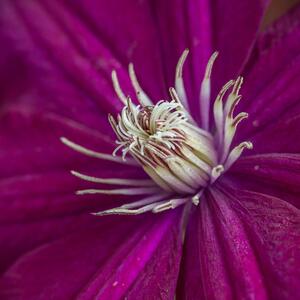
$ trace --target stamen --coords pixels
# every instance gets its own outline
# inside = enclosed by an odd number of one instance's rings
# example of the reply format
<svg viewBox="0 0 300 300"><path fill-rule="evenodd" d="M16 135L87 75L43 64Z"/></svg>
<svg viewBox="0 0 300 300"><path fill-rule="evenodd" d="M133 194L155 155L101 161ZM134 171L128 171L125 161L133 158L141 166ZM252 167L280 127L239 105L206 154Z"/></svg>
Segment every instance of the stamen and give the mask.
<svg viewBox="0 0 300 300"><path fill-rule="evenodd" d="M118 157L114 157L108 154L100 153L101 152L96 152L92 150L86 148L75 143L64 137L61 137L60 139L62 143L76 151L85 155L88 156L100 159L106 160L128 165L137 166L137 163L132 159L125 161Z"/></svg>
<svg viewBox="0 0 300 300"><path fill-rule="evenodd" d="M217 165L217 166L213 168L211 176L211 183L215 182L218 178L224 171L224 166L222 165Z"/></svg>
<svg viewBox="0 0 300 300"><path fill-rule="evenodd" d="M221 160L221 162L224 162L227 158L231 143L236 132L237 127L240 122L244 119L248 118L248 114L246 113L239 113L233 120L231 117L227 117L225 123L225 130L224 139L223 154Z"/></svg>
<svg viewBox="0 0 300 300"><path fill-rule="evenodd" d="M210 133L210 132L204 130L198 127L196 127L189 123L185 123L187 124L184 124L184 126L189 128L191 130L199 134L200 134L208 139L212 140L213 138L211 134Z"/></svg>
<svg viewBox="0 0 300 300"><path fill-rule="evenodd" d="M200 186L198 185L205 186L207 182L200 174L202 174L202 170L201 170L187 161L184 160L179 158L170 158L172 159L168 159L168 165L174 174L178 177L184 182L191 187L196 189L196 188Z"/></svg>
<svg viewBox="0 0 300 300"><path fill-rule="evenodd" d="M129 74L131 81L136 93L136 95L140 103L144 106L151 106L154 104L143 90L140 85L138 81L135 73L133 64L131 62L129 65Z"/></svg>
<svg viewBox="0 0 300 300"><path fill-rule="evenodd" d="M127 179L117 178L101 178L85 175L81 173L71 170L71 174L81 179L86 181L104 184L118 185L137 186L155 186L154 182L153 181L148 179L148 180Z"/></svg>
<svg viewBox="0 0 300 300"><path fill-rule="evenodd" d="M120 141L122 138L117 129L118 128L117 124L115 120L111 114L109 114L108 117L109 122L112 128L117 136Z"/></svg>
<svg viewBox="0 0 300 300"><path fill-rule="evenodd" d="M156 203L152 203L152 204L147 205L137 209L128 209L120 207L107 210L98 212L96 213L91 213L91 214L96 216L113 215L136 215L144 213L150 211L157 205Z"/></svg>
<svg viewBox="0 0 300 300"><path fill-rule="evenodd" d="M123 92L120 86L116 71L114 70L113 70L111 75L114 89L120 101L121 101L125 106L127 102L127 98Z"/></svg>
<svg viewBox="0 0 300 300"><path fill-rule="evenodd" d="M217 132L217 136L218 146L222 148L224 134L223 129L224 131L224 121L223 102L223 98L225 94L228 90L234 83L233 79L223 86L223 87L219 93L214 103L214 118Z"/></svg>
<svg viewBox="0 0 300 300"><path fill-rule="evenodd" d="M209 176L211 172L211 166L206 163L199 157L195 154L188 148L184 148L183 147L182 152L189 162L201 169L202 173L201 172L202 177L203 177L208 180Z"/></svg>
<svg viewBox="0 0 300 300"><path fill-rule="evenodd" d="M204 191L204 189L202 189L202 190L192 197L192 203L197 206L198 206L200 199Z"/></svg>
<svg viewBox="0 0 300 300"><path fill-rule="evenodd" d="M157 196L148 197L138 201L123 205L122 206L95 213L91 213L96 216L111 215L136 215L144 213L148 211L151 211L162 203L165 203L157 200L161 200L167 196L165 195L155 195ZM140 207L138 207L142 205L144 206Z"/></svg>
<svg viewBox="0 0 300 300"><path fill-rule="evenodd" d="M144 198L138 201L137 201L122 205L121 208L127 208L127 209L131 208L135 208L146 205L152 203L162 200L168 196L168 194L158 194L156 195Z"/></svg>
<svg viewBox="0 0 300 300"><path fill-rule="evenodd" d="M211 76L213 65L218 55L218 52L213 53L208 62L200 89L200 101L202 128L199 128L188 110L188 101L183 78L183 67L188 54L187 48L181 56L176 67L175 82L175 90L172 86L169 90L171 101L161 100L155 104L143 90L137 79L133 64L129 64L128 70L130 79L140 105L134 105L129 97L125 95L119 83L116 71L112 71L112 79L115 92L124 106L121 112L115 118L109 114L108 118L111 126L117 137L116 147L112 155L97 152L83 147L63 137L60 139L64 144L78 152L93 157L134 166L139 164L151 179L101 178L86 175L75 171L70 172L75 176L86 181L102 184L126 186L123 188L101 189L86 189L77 191L77 195L94 194L119 195L143 195L142 199L103 211L92 213L98 216L117 214L122 215L135 215L147 212L159 213L189 203L186 207L199 204L202 195L207 187L215 182L241 155L245 148L252 149L252 143L248 141L243 142L231 150L231 145L239 123L249 115L245 111L234 116L234 111L241 98L239 93L243 80L242 76L227 82L220 91L213 105L213 112L215 127L213 131L209 132L211 85ZM114 157L118 151L122 151L122 157ZM129 153L132 158L125 159Z"/></svg>
<svg viewBox="0 0 300 300"><path fill-rule="evenodd" d="M159 213L170 209L174 209L179 206L184 204L190 200L191 199L190 197L186 197L186 198L173 199L165 202L156 206L152 209L152 212L157 213Z"/></svg>
<svg viewBox="0 0 300 300"><path fill-rule="evenodd" d="M214 109L215 119L217 131L217 138L219 149L223 150L218 152L222 154L221 155L220 161L223 165L226 162L232 141L236 131L238 125L242 120L247 118L248 114L244 112L239 113L235 118L233 115L234 111L242 96L238 94L243 81L243 77L239 76L236 81L229 81L223 88L219 94L214 105ZM228 95L223 113L223 116L220 115L221 108L220 107L220 99L222 100L223 96L230 86L234 83L231 93ZM222 116L223 121L224 122L220 122ZM224 133L220 133L221 129Z"/></svg>
<svg viewBox="0 0 300 300"><path fill-rule="evenodd" d="M175 89L171 87L169 90L170 95L172 100L179 104L183 107L184 107L184 106L179 97ZM189 120L192 124L197 126L197 125L195 121L191 115L189 111L190 110L186 110L187 116Z"/></svg>
<svg viewBox="0 0 300 300"><path fill-rule="evenodd" d="M150 194L155 193L160 191L158 187L154 187L156 188L137 188L117 189L110 190L98 189L90 189L80 190L76 192L77 195L94 194L98 194L117 195L137 195Z"/></svg>
<svg viewBox="0 0 300 300"><path fill-rule="evenodd" d="M229 155L224 166L225 170L228 170L237 160L241 155L243 151L245 148L249 149L253 149L253 145L251 142L247 141L241 143L232 150Z"/></svg>
<svg viewBox="0 0 300 300"><path fill-rule="evenodd" d="M239 92L243 82L243 77L239 76L235 82L234 86L231 93L228 98L225 105L225 110L224 108L225 115L228 115L230 110L232 110L234 109L233 104L233 102L235 102L237 97L239 97ZM237 105L237 104L238 103L234 104Z"/></svg>
<svg viewBox="0 0 300 300"><path fill-rule="evenodd" d="M119 140L117 143L119 144L115 151L123 148L123 157L129 152L138 161L143 165L144 169L154 181L166 191L174 191L178 193L186 193L190 194L200 187L205 187L209 181L211 169L216 162L217 157L214 149L212 136L208 133L189 123L186 110L182 106L177 94L175 90L169 89L173 99L171 102L160 100L155 106L137 107L131 106L131 102L129 98L120 115L117 123L110 115L109 120Z"/></svg>
<svg viewBox="0 0 300 300"><path fill-rule="evenodd" d="M200 94L200 106L201 112L202 128L205 130L209 130L209 124L210 104L211 84L211 78L210 80L213 65L218 55L218 52L214 52L210 58L206 67L204 78L201 85Z"/></svg>
<svg viewBox="0 0 300 300"><path fill-rule="evenodd" d="M180 99L183 104L183 105L188 111L188 104L187 97L183 81L183 66L189 52L188 48L187 50L186 48L180 57L176 67L175 82L175 87Z"/></svg>
<svg viewBox="0 0 300 300"><path fill-rule="evenodd" d="M157 166L154 170L158 176L160 176L164 182L167 182L175 192L182 193L193 193L194 189L186 184L186 183L177 178L177 177L166 168L165 167ZM150 174L149 174L150 176L152 175Z"/></svg>
<svg viewBox="0 0 300 300"><path fill-rule="evenodd" d="M115 156L117 155L117 152L125 146L124 143L117 141L115 141L121 144L116 148L115 149L112 154L112 156L116 157ZM122 160L125 161L126 161L125 155L126 157L127 152L123 151Z"/></svg>
<svg viewBox="0 0 300 300"><path fill-rule="evenodd" d="M154 167L147 166L143 166L144 171L148 174L151 179L166 192L173 192L172 186L168 183L159 175Z"/></svg>
<svg viewBox="0 0 300 300"><path fill-rule="evenodd" d="M138 201L131 204L124 205L115 208L102 211L96 213L92 213L92 215L100 216L109 215L136 215L151 211L154 213L159 213L170 209L174 209L178 207L179 206L186 204L187 202L191 200L191 197L186 197L174 199L171 199L166 201L162 201L154 202L149 204L150 198L152 197L149 197L147 201L143 200L143 204L147 204L139 208L135 208L139 206L137 206ZM199 204L199 198L203 192L199 192L198 194L193 197L193 201L198 201ZM140 201L140 204L142 204L142 201ZM154 199L151 201L155 201ZM195 199L197 198L198 200Z"/></svg>

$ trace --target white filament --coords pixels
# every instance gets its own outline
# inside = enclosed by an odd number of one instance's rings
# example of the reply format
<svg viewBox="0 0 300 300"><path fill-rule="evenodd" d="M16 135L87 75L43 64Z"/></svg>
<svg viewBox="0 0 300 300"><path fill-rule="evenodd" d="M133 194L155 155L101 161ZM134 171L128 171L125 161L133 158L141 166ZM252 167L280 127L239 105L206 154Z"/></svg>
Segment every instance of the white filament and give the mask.
<svg viewBox="0 0 300 300"><path fill-rule="evenodd" d="M129 66L129 75L137 97L140 103L144 106L150 106L154 104L143 90L140 85L137 79L135 72L134 67L132 63L130 63Z"/></svg>
<svg viewBox="0 0 300 300"><path fill-rule="evenodd" d="M93 194L98 194L117 195L137 195L152 194L160 191L158 187L150 188L142 187L144 188L135 188L115 189L110 190L98 189L91 189L79 190L75 193L78 195Z"/></svg>
<svg viewBox="0 0 300 300"><path fill-rule="evenodd" d="M218 55L218 52L214 52L210 58L207 64L206 70L204 76L204 78L201 84L200 95L200 107L201 111L202 127L205 130L209 130L209 125L210 105L211 85L211 74L213 65Z"/></svg>
<svg viewBox="0 0 300 300"><path fill-rule="evenodd" d="M187 110L189 110L187 97L186 92L184 85L183 78L183 66L186 59L190 50L187 49L186 48L180 57L178 63L176 67L175 82L175 88L181 100L183 105L186 109Z"/></svg>
<svg viewBox="0 0 300 300"><path fill-rule="evenodd" d="M128 179L116 178L101 178L85 175L81 173L71 170L71 174L83 180L91 182L104 184L119 185L138 186L153 186L155 185L153 181L149 179L147 180Z"/></svg>
<svg viewBox="0 0 300 300"><path fill-rule="evenodd" d="M134 160L130 159L131 160L124 161L120 158L111 156L111 155L94 151L86 148L73 142L70 140L64 137L61 137L60 139L62 143L76 151L85 155L88 156L100 159L116 162L118 163L131 165L136 166L137 164Z"/></svg>

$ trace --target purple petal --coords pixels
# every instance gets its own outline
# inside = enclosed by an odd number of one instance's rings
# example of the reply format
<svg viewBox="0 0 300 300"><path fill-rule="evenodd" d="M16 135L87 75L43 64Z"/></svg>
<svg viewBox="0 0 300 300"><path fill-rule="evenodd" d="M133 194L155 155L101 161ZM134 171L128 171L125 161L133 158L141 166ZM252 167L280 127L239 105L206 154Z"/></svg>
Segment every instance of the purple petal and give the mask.
<svg viewBox="0 0 300 300"><path fill-rule="evenodd" d="M41 174L35 173L11 177L0 180L0 206L2 213L0 218L0 222L14 222L39 220L49 217L61 217L76 213L84 213L95 212L117 206L121 203L134 201L137 198L117 195L75 195L75 191L85 189L94 188L113 189L117 186L110 186L91 183L78 179L71 175L69 171L49 171ZM130 173L122 172L118 172L102 171L100 175L103 178L129 178ZM89 168L88 174L94 175ZM134 179L141 177L130 177Z"/></svg>
<svg viewBox="0 0 300 300"><path fill-rule="evenodd" d="M300 62L300 47L299 43L300 33L299 19L300 13L300 6L297 6L287 15L282 18L266 32L262 35L257 43L255 52L249 65L245 75L245 82L242 93L244 98L239 105L240 109L249 113L249 119L241 127L238 133L241 137L252 136L256 135L260 136L259 143L254 143L254 151L262 152L270 152L271 147L273 152L285 151L290 152L288 149L284 150L272 146L268 147L269 142L273 143L274 136L270 133L280 130L280 125L286 128L279 136L276 132L276 140L283 144L285 143L284 136L284 132L288 132L288 127L292 129L290 125L291 118L299 115L300 109L298 91L300 80L299 72ZM291 141L296 138L296 130L291 132L290 141L287 146L291 146ZM259 149L256 149L256 144L258 144ZM261 144L263 138L265 142ZM264 147L269 148L264 151ZM293 126L297 126L294 122Z"/></svg>
<svg viewBox="0 0 300 300"><path fill-rule="evenodd" d="M68 148L60 142L59 137L63 135L80 142L91 149L111 152L113 148L111 140L100 133L67 118L50 113L44 114L22 107L16 107L2 113L2 121L0 131L0 138L3 149L0 153L1 170L0 175L0 207L1 211L0 222L0 266L1 270L12 262L19 255L39 245L59 237L67 232L85 227L85 220L89 221L89 213L110 208L136 199L132 198L105 195L99 196L75 196L75 190L95 187L95 184L84 182L70 174L70 170L74 169L93 176L113 178L140 178L144 176L141 170L134 168L119 168L116 164L86 157Z"/></svg>
<svg viewBox="0 0 300 300"><path fill-rule="evenodd" d="M59 2L30 0L25 3L17 1L3 1L0 17L3 35L7 38L15 54L27 62L27 78L31 77L35 88L38 84L46 95L50 92L57 103L65 109L66 94L79 94L75 98L79 107L83 100L101 111L114 112L120 106L111 85L110 74L112 69L117 69L127 93L131 92L126 73L127 64L131 61L135 64L141 82L147 92L157 100L165 96L168 87L174 84L174 72L177 61L184 48L191 48L191 55L186 72L186 82L192 105L197 108L200 83L203 77L204 69L208 59L215 49L221 52L214 79L216 93L221 85L240 72L252 46L267 0L244 2L232 0L224 5L222 1L216 0L211 3L207 1L180 1L164 2L159 1L151 3L131 1L93 1L72 1L69 5ZM114 18L113 27L111 16L118 13L118 18ZM239 28L243 28L243 35L239 37Z"/></svg>
<svg viewBox="0 0 300 300"><path fill-rule="evenodd" d="M105 37L112 49L123 55L125 60L134 62L142 84L149 93L158 97L164 96L167 87L174 85L175 66L180 55L185 48L190 48L190 55L184 73L192 106L196 108L196 114L199 109L199 90L205 67L209 57L215 50L219 50L221 54L214 76L215 86L215 95L221 85L239 73L248 55L255 38L263 12L268 1L259 1L243 2L234 0L224 3L218 0L212 1L169 1L137 2L132 0L107 2L90 0L88 1L77 1L75 6L83 17L94 25L96 30ZM115 14L122 10L112 27L110 16ZM244 28L241 36L239 28ZM129 49L126 53L123 49ZM162 87L158 93L158 87Z"/></svg>
<svg viewBox="0 0 300 300"><path fill-rule="evenodd" d="M16 218L10 221L4 222L1 219L0 232L0 274L7 268L20 256L27 252L40 246L54 241L68 235L69 234L77 232L85 228L91 228L100 221L86 212L81 213L83 214L71 214L59 217L45 217L38 220L36 215L34 220L29 218L16 221Z"/></svg>
<svg viewBox="0 0 300 300"><path fill-rule="evenodd" d="M195 212L189 225L187 233L187 239L185 244L184 261L182 277L183 285L180 284L180 291L183 298L202 299L231 299L235 298L240 299L253 295L258 299L267 299L262 276L260 272L258 263L246 232L241 221L233 210L228 205L228 200L224 196L220 198L210 194L206 194L200 205Z"/></svg>
<svg viewBox="0 0 300 300"><path fill-rule="evenodd" d="M2 33L12 45L13 53L23 59L27 65L27 75L31 80L31 84L42 89L46 95L50 92L59 104L65 109L68 94L75 94L78 107L84 99L85 105L89 107L99 111L113 112L120 106L112 87L110 75L112 69L120 69L120 64L113 57L109 51L76 17L58 3L49 2L50 10L45 2L31 0L25 3L17 1L2 1L0 18L2 23ZM99 63L100 59L106 63ZM87 107L82 106L86 112Z"/></svg>
<svg viewBox="0 0 300 300"><path fill-rule="evenodd" d="M94 32L103 39L109 48L122 62L126 69L129 62L134 63L138 78L142 86L149 95L156 101L163 98L167 95L166 74L164 67L170 66L175 69L178 57L174 60L172 55L172 62L168 57L166 61L162 55L163 50L160 37L158 23L154 16L156 10L159 12L158 4L154 2L138 2L133 0L117 1L89 0L87 1L67 1L70 7L90 28ZM175 7L173 4L169 6L170 15L175 12ZM182 15L182 11L176 11L177 15ZM169 24L177 27L176 22ZM112 27L112 16L117 16L113 21ZM169 76L175 77L174 71L171 75Z"/></svg>
<svg viewBox="0 0 300 300"><path fill-rule="evenodd" d="M70 170L75 170L92 176L108 178L138 178L145 177L144 172L139 168L120 165L94 158L90 158L73 150L62 144L59 138L63 135L93 150L110 154L114 148L111 140L100 133L69 119L52 114L41 114L37 111L18 108L3 112L0 133L1 144L3 149L0 153L0 162L1 166L0 177L0 205L2 212L0 220L19 221L25 219L39 219L51 215L63 215L81 211L90 211L95 209L106 208L109 200L124 199L124 197L108 196L75 196L75 190L95 187L95 184L82 181L70 174ZM96 184L99 188L104 186Z"/></svg>
<svg viewBox="0 0 300 300"><path fill-rule="evenodd" d="M250 54L257 35L262 18L269 2L269 0L244 1L234 0L228 1L216 0L211 1L212 39L214 41L212 49L220 52L220 56L216 64L216 68L214 72L213 79L214 95L216 96L222 86L228 81L240 75L245 64Z"/></svg>
<svg viewBox="0 0 300 300"><path fill-rule="evenodd" d="M178 215L171 214L156 218L151 215L151 219L144 216L142 223L140 218L128 218L120 223L108 218L110 221L98 220L98 224L87 230L85 229L30 252L17 261L4 275L1 281L1 294L8 299L15 299L19 297L26 299L43 299L46 292L48 298L67 299L75 296L79 299L119 299L127 296L136 299L141 299L146 296L156 300L158 296L167 299L173 299L177 277L181 246L179 230L180 219ZM159 268L159 273L155 270Z"/></svg>
<svg viewBox="0 0 300 300"><path fill-rule="evenodd" d="M113 140L109 137L101 133L100 128L96 131L90 128L68 118L51 113L40 112L39 109L32 110L22 106L13 108L2 112L0 134L2 149L0 157L1 163L1 175L6 176L22 174L32 171L40 171L60 169L62 168L71 169L84 164L89 164L93 161L99 162L102 166L104 161L89 158L70 149L61 143L59 137L64 136L96 151L100 151L104 153L111 154L115 147ZM103 127L103 132L107 128Z"/></svg>
<svg viewBox="0 0 300 300"><path fill-rule="evenodd" d="M226 179L230 178L230 182L236 186L238 185L242 188L247 189L281 198L299 208L300 204L299 198L300 192L300 155L296 154L272 153L274 154L269 154L250 156L239 159L226 175Z"/></svg>
<svg viewBox="0 0 300 300"><path fill-rule="evenodd" d="M300 213L297 209L278 198L252 192L240 190L236 190L226 187L223 192L214 189L208 194L195 214L187 232L187 238L184 256L184 268L182 274L183 283L180 287L180 291L184 298L227 299L235 298L240 299L251 297L259 299L292 299L300 296L299 281L300 229Z"/></svg>
<svg viewBox="0 0 300 300"><path fill-rule="evenodd" d="M271 25L266 31L260 33L257 40L252 54L251 61L245 70L246 79L244 90L250 100L256 98L258 94L264 91L272 82L272 80L277 78L279 73L299 55L299 44L297 38L299 34L299 23L298 23L300 11L300 6L297 5ZM252 107L254 103L251 101L245 105ZM240 103L241 107L245 102L245 101Z"/></svg>
<svg viewBox="0 0 300 300"><path fill-rule="evenodd" d="M286 117L278 118L278 121L275 121L265 128L262 129L260 133L259 130L255 135L251 137L254 147L252 153L271 153L275 152L280 153L280 152L293 153L299 153L300 149L300 134L299 130L300 124L300 116L299 112L296 116L290 117ZM293 113L293 109L291 109L289 113Z"/></svg>

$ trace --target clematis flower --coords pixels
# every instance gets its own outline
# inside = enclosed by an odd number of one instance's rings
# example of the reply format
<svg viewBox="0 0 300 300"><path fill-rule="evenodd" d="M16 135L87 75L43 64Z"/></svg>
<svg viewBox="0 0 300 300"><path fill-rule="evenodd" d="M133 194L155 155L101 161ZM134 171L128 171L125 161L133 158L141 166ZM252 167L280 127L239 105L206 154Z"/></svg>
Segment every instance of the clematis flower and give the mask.
<svg viewBox="0 0 300 300"><path fill-rule="evenodd" d="M192 1L10 1L0 2L0 37L2 48L1 104L0 261L0 299L160 299L239 299L296 299L300 297L300 225L299 196L300 190L299 95L300 7L295 8L261 34L259 28L268 1L206 0Z"/></svg>

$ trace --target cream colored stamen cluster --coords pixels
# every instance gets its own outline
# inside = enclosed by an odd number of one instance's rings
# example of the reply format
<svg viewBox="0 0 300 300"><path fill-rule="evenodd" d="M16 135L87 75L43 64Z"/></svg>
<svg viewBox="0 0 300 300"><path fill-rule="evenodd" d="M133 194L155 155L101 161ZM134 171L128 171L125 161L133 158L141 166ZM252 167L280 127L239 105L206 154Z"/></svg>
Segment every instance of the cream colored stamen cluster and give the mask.
<svg viewBox="0 0 300 300"><path fill-rule="evenodd" d="M242 78L240 77L225 84L218 95L213 106L214 125L210 131L210 78L213 64L219 53L214 53L208 62L204 78L199 91L202 123L202 129L197 126L188 109L188 101L183 80L183 66L189 50L185 50L180 58L176 69L175 88L170 88L170 99L160 101L155 104L142 89L138 81L132 64L129 65L129 75L139 104L134 104L130 97L125 96L118 80L117 73L113 70L112 75L113 85L118 96L124 107L117 117L109 116L109 121L117 137L117 146L112 156L87 149L65 138L61 138L62 142L71 148L86 155L124 164L134 167L141 166L151 179L143 180L112 178L98 178L71 171L73 175L87 181L103 184L124 186L123 188L107 189L91 189L78 191L77 194L143 195L141 200L126 204L116 208L96 213L96 215L119 214L138 214L150 211L156 213L177 207L189 203L197 205L204 190L210 185L238 159L245 148L252 149L251 141L242 142L231 150L231 145L238 125L243 119L247 118L247 114L243 112L234 117L234 111L241 98L239 91L242 84ZM116 155L119 151L123 152L120 158Z"/></svg>
<svg viewBox="0 0 300 300"><path fill-rule="evenodd" d="M111 125L115 132L118 138L117 142L118 146L114 154L121 148L123 160L128 152L137 160L152 179L164 190L168 192L174 192L182 195L187 194L195 194L201 188L206 187L210 179L210 174L217 161L214 145L213 137L207 132L202 132L195 126L189 122L187 113L180 102L174 89L171 89L171 101L159 101L155 106L135 106L129 98L126 105L116 120L111 116L109 118Z"/></svg>

